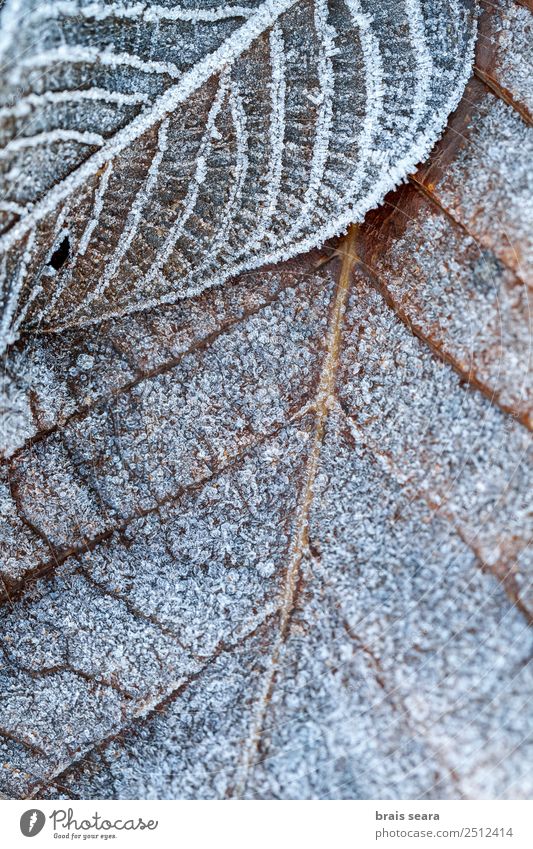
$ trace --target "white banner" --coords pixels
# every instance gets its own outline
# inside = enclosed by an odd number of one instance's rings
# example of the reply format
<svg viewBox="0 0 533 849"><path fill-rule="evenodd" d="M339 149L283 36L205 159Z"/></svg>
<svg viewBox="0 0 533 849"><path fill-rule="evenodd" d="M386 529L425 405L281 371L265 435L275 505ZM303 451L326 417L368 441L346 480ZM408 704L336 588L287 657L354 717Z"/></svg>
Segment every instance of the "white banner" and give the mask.
<svg viewBox="0 0 533 849"><path fill-rule="evenodd" d="M73 846L153 847L181 846L197 849L317 849L389 849L403 847L410 849L436 849L448 847L507 849L533 849L533 803L509 801L319 801L252 801L248 802L166 801L94 801L38 801L34 802L0 801L2 848L25 847Z"/></svg>

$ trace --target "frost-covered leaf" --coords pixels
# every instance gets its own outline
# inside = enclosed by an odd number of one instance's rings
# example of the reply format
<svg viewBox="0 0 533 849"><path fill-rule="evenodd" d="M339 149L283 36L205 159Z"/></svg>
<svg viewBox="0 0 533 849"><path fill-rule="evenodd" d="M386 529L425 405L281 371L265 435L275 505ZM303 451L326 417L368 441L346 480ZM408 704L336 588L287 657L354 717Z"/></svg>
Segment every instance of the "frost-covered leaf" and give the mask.
<svg viewBox="0 0 533 849"><path fill-rule="evenodd" d="M415 175L343 239L277 266L256 270L173 303L53 334L25 334L4 356L2 436L6 455L0 482L1 581L0 786L4 795L73 798L392 798L531 797L531 621L533 614L530 496L531 409L529 180L531 133L525 112L519 15L501 0L482 19L483 52L489 43L501 58L500 20L508 13L510 40L518 49L506 61L506 86L496 66L490 80L472 79L442 141ZM478 50L476 69L488 59Z"/></svg>
<svg viewBox="0 0 533 849"><path fill-rule="evenodd" d="M313 248L358 221L426 155L459 99L471 69L474 32L474 2L465 0L253 0L247 5L188 2L167 5L84 0L6 0L1 20L0 188L3 222L2 347L23 328L46 329L85 323L187 297L240 272Z"/></svg>

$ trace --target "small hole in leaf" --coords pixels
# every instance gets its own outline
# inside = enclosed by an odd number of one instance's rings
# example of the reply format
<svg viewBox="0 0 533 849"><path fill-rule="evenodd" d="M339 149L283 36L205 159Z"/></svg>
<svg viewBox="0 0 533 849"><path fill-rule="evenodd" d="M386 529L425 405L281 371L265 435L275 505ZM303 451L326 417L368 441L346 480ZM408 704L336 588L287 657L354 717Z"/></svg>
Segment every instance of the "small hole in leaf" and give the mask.
<svg viewBox="0 0 533 849"><path fill-rule="evenodd" d="M56 270L60 269L68 259L70 250L70 242L67 234L62 241L50 257L49 264Z"/></svg>

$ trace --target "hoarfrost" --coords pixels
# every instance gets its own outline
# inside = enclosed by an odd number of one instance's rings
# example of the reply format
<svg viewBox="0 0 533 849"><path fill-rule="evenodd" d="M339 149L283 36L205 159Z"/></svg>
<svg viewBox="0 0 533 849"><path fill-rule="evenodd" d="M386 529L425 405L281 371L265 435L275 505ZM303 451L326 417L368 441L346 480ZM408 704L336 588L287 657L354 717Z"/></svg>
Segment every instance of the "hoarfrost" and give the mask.
<svg viewBox="0 0 533 849"><path fill-rule="evenodd" d="M24 329L47 329L92 322L188 297L235 274L310 249L357 221L426 156L460 97L471 68L475 26L470 0L449 4L411 0L376 4L366 0L270 0L248 6L171 7L133 3L7 1L2 10L2 28L13 36L3 41L0 128L2 172L0 187L4 202L22 211L10 219L0 242L7 261L3 275L4 325L0 342L4 349ZM71 235L71 254L54 283L46 280L52 221L65 209Z"/></svg>

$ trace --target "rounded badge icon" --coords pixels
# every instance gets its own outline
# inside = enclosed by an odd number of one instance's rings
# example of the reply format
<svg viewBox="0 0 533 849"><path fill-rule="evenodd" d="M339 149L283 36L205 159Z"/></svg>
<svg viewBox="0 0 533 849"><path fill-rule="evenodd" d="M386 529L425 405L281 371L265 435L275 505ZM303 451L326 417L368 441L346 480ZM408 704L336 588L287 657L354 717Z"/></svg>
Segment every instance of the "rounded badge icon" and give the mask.
<svg viewBox="0 0 533 849"><path fill-rule="evenodd" d="M37 809L30 809L23 813L20 819L20 829L23 835L29 837L35 836L41 831L45 824L46 818L43 812Z"/></svg>

